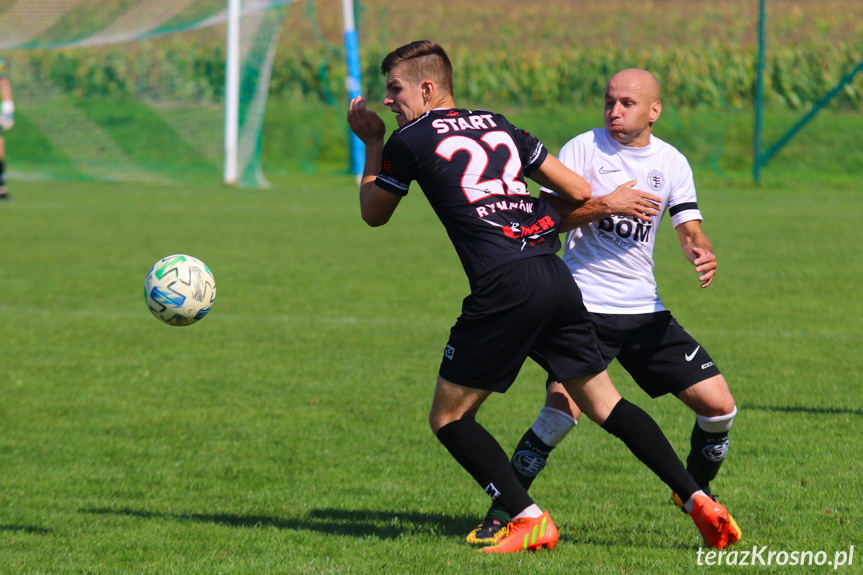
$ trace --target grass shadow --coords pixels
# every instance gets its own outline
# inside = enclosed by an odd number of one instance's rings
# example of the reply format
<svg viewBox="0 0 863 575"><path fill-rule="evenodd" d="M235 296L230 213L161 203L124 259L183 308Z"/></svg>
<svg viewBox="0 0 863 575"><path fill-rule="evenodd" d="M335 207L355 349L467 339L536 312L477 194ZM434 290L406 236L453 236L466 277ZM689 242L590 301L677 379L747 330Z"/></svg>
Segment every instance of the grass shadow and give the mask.
<svg viewBox="0 0 863 575"><path fill-rule="evenodd" d="M4 525L0 524L0 531L18 532L22 532L38 534L48 534L52 532L52 530L47 528L33 526L27 525Z"/></svg>
<svg viewBox="0 0 863 575"><path fill-rule="evenodd" d="M463 536L476 522L476 516L455 516L433 513L347 509L313 509L304 516L295 518L262 515L174 513L149 511L124 508L117 509L97 508L93 509L81 509L82 513L136 517L144 519L165 519L175 521L193 521L245 528L270 527L278 529L301 530L312 530L327 534L366 537L371 535L383 539L394 539L408 535Z"/></svg>
<svg viewBox="0 0 863 575"><path fill-rule="evenodd" d="M825 407L786 406L773 406L744 404L740 406L741 410L767 411L771 412L790 413L800 413L820 415L854 415L863 416L863 408L847 408Z"/></svg>
<svg viewBox="0 0 863 575"><path fill-rule="evenodd" d="M138 510L126 508L114 509L82 509L81 512L97 515L129 516L144 519L203 522L242 528L268 527L299 531L316 531L324 534L365 538L372 537L388 540L409 536L453 537L461 540L477 524L477 517L472 515L455 516L433 513L356 509L335 509L331 508L313 509L301 518L292 518L261 515L173 513ZM665 536L658 532L649 537L610 525L601 527L581 525L564 528L560 540L568 543L609 547L656 548L690 550L698 548L700 540L696 532L691 540L679 540Z"/></svg>

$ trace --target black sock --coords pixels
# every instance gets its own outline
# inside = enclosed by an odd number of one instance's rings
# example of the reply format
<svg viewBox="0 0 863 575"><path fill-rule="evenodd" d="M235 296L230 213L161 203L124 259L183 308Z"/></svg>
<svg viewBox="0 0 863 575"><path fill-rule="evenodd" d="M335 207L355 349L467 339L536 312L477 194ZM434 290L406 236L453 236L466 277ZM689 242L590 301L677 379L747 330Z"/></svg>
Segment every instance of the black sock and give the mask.
<svg viewBox="0 0 863 575"><path fill-rule="evenodd" d="M696 422L691 437L691 450L687 458L687 469L703 491L709 495L710 491L709 484L716 476L728 449L729 441L727 432L716 433L704 431Z"/></svg>
<svg viewBox="0 0 863 575"><path fill-rule="evenodd" d="M700 488L685 468L659 427L649 415L637 406L621 398L602 426L605 430L622 440L630 450L644 463L685 502Z"/></svg>
<svg viewBox="0 0 863 575"><path fill-rule="evenodd" d="M0 159L0 186L3 186L5 183L5 168L4 161Z"/></svg>
<svg viewBox="0 0 863 575"><path fill-rule="evenodd" d="M525 490L529 490L534 479L545 466L550 453L553 447L547 445L529 428L522 437L515 449L511 462L512 467L516 477ZM486 516L489 519L498 519L505 522L511 519L495 500L491 506Z"/></svg>
<svg viewBox="0 0 863 575"><path fill-rule="evenodd" d="M536 477L545 466L549 455L553 447L547 445L529 428L516 447L511 462L512 466L516 476L523 487L528 490Z"/></svg>
<svg viewBox="0 0 863 575"><path fill-rule="evenodd" d="M496 502L512 517L534 503L514 474L509 459L494 437L472 417L465 417L447 424L438 430L437 438L457 461L492 498Z"/></svg>

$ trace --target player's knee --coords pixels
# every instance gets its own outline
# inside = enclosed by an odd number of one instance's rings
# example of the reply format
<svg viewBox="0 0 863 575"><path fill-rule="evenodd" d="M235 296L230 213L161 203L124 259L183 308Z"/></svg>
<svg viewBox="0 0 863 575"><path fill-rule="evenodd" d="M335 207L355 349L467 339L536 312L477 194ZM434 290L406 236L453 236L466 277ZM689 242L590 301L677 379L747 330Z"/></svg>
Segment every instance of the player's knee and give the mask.
<svg viewBox="0 0 863 575"><path fill-rule="evenodd" d="M569 415L572 419L577 420L581 413L581 410L575 402L566 391L561 383L553 382L547 385L547 391L545 407L557 410Z"/></svg>
<svg viewBox="0 0 863 575"><path fill-rule="evenodd" d="M701 409L697 410L698 415L710 418L721 418L727 416L733 417L737 410L735 402L733 398L729 393L716 398L711 401L706 403Z"/></svg>
<svg viewBox="0 0 863 575"><path fill-rule="evenodd" d="M451 422L451 420L449 420L439 413L433 408L429 415L429 424L433 434L437 435L438 432L442 427Z"/></svg>
<svg viewBox="0 0 863 575"><path fill-rule="evenodd" d="M722 411L722 415L731 415L732 419L737 410L736 404L733 398L729 392L724 400L721 407Z"/></svg>
<svg viewBox="0 0 863 575"><path fill-rule="evenodd" d="M711 416L697 415L697 425L703 430L709 433L727 433L731 428L734 419L737 413L737 409L733 402L729 412Z"/></svg>
<svg viewBox="0 0 863 575"><path fill-rule="evenodd" d="M736 409L735 401L724 378L720 375L695 384L678 394L678 398L695 411L697 415L709 418L715 417L732 416Z"/></svg>
<svg viewBox="0 0 863 575"><path fill-rule="evenodd" d="M459 411L453 411L443 410L433 406L429 415L429 424L432 431L436 436L441 428L469 414L465 414Z"/></svg>

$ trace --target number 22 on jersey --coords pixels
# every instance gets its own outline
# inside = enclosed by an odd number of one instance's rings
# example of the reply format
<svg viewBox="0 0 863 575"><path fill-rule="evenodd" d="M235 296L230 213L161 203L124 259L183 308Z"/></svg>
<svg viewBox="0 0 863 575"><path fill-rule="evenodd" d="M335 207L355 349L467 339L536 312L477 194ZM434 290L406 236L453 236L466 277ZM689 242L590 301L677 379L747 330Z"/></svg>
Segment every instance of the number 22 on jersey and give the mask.
<svg viewBox="0 0 863 575"><path fill-rule="evenodd" d="M481 137L482 144L476 140L460 135L452 136L441 141L435 150L436 154L450 162L458 151L466 151L470 157L461 180L461 187L469 202L473 203L494 195L528 195L525 183L516 179L522 167L515 143L510 135L503 131L490 131ZM491 159L498 160L503 153L507 155L500 177L481 181L480 178L487 168Z"/></svg>

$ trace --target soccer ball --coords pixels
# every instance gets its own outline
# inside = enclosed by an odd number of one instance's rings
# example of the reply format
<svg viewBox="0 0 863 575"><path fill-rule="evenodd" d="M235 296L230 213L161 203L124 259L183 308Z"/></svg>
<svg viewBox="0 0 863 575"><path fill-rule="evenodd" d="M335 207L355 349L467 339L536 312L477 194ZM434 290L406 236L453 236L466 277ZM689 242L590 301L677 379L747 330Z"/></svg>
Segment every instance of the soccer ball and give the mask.
<svg viewBox="0 0 863 575"><path fill-rule="evenodd" d="M192 324L200 320L210 311L216 296L216 288L214 276L208 267L200 260L189 255L175 254L161 259L154 264L146 276L144 294L148 308L155 317L171 326L184 326Z"/></svg>

